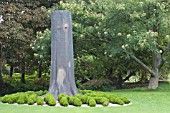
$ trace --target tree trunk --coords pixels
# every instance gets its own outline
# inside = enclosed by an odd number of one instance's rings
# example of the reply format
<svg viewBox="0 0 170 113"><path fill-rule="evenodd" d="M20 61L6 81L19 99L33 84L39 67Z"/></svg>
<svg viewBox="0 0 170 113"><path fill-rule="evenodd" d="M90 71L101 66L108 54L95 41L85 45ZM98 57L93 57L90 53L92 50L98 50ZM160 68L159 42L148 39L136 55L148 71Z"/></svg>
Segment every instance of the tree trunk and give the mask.
<svg viewBox="0 0 170 113"><path fill-rule="evenodd" d="M2 68L0 66L0 89L1 91L4 85L4 83L2 77Z"/></svg>
<svg viewBox="0 0 170 113"><path fill-rule="evenodd" d="M122 89L122 85L124 81L123 80L122 74L120 73L119 73L116 86L116 89Z"/></svg>
<svg viewBox="0 0 170 113"><path fill-rule="evenodd" d="M159 76L154 76L156 75L152 76L151 76L148 87L148 89L157 89L158 87L159 80Z"/></svg>
<svg viewBox="0 0 170 113"><path fill-rule="evenodd" d="M42 62L40 60L40 63L38 65L38 78L41 78L42 74Z"/></svg>
<svg viewBox="0 0 170 113"><path fill-rule="evenodd" d="M158 53L154 52L153 53L153 69L151 70L153 70L155 74L153 76L152 74L149 82L148 90L149 89L157 89L158 88L159 78L159 68L160 68L158 64L158 63L162 61L159 60L163 60L159 58L161 57Z"/></svg>
<svg viewBox="0 0 170 113"><path fill-rule="evenodd" d="M2 77L2 69L3 65L2 54L2 48L0 43L0 90L3 88L4 84Z"/></svg>
<svg viewBox="0 0 170 113"><path fill-rule="evenodd" d="M21 68L21 82L24 83L25 83L25 63L24 63Z"/></svg>
<svg viewBox="0 0 170 113"><path fill-rule="evenodd" d="M25 72L22 72L21 75L21 82L24 83L25 83Z"/></svg>
<svg viewBox="0 0 170 113"><path fill-rule="evenodd" d="M8 76L12 77L13 73L13 66L10 66L10 75Z"/></svg>
<svg viewBox="0 0 170 113"><path fill-rule="evenodd" d="M74 66L73 47L72 28L71 14L69 11L65 11L59 10L60 11L56 11L52 12L51 17L51 29L52 33L51 48L51 70L50 83L49 92L53 94L56 100L58 99L58 94L62 94L60 93L66 94L71 96L78 93L78 91L75 83L74 72Z"/></svg>
<svg viewBox="0 0 170 113"><path fill-rule="evenodd" d="M152 70L141 61L136 57L134 55L130 54L129 55L138 63L147 71L151 74L150 83L149 81L148 89L157 89L158 88L159 74L159 69L161 65L161 64L161 61L157 61L160 60L158 59L162 60L160 57L162 56L157 54L159 53L153 53L153 69ZM160 62L160 63L157 63L159 62ZM160 64L160 65L159 65L157 64Z"/></svg>

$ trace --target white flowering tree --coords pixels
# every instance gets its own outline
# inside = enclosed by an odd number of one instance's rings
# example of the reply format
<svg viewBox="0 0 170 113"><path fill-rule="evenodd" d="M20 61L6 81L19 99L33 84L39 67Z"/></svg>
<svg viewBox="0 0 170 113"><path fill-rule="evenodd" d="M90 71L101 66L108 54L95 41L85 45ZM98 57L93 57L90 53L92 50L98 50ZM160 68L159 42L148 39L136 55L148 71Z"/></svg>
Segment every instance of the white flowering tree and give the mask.
<svg viewBox="0 0 170 113"><path fill-rule="evenodd" d="M50 64L50 47L51 43L50 45L51 41L50 43L51 31L49 29L45 29L47 30L44 30L44 32L37 32L36 37L36 38L30 45L34 52L34 55L36 63L38 63L37 68L38 66L38 77L39 79L42 75L43 67L47 69L43 69L46 70L48 70L48 68Z"/></svg>
<svg viewBox="0 0 170 113"><path fill-rule="evenodd" d="M120 53L125 53L124 57L125 56L127 56L136 61L140 66L151 74L151 76L148 88L151 89L156 89L158 86L159 76L159 72L164 63L164 58L163 58L165 54L170 48L170 32L169 9L170 11L169 3L168 1L154 0L148 0L136 1L128 0L120 2L121 0L118 2L111 2L111 7L106 17L106 26L109 32L111 38L112 36L114 40L111 45L112 51L113 54Z"/></svg>

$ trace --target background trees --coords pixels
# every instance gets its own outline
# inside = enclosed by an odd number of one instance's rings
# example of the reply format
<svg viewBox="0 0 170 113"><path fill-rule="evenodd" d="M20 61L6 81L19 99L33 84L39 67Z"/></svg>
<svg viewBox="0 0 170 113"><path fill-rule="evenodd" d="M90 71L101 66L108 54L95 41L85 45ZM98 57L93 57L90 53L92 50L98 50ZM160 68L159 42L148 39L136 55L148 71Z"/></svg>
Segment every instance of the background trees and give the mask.
<svg viewBox="0 0 170 113"><path fill-rule="evenodd" d="M73 36L74 46L75 68L75 72L77 84L81 85L81 84L94 79L110 79L113 83L117 85L117 88L121 88L123 83L130 78L137 75L136 72L139 72L138 76L142 82L145 77L147 81L149 73L152 77L149 88L154 89L158 87L158 78L161 74L162 78L166 78L166 77L164 72L169 72L169 60L170 56L168 52L170 47L170 33L169 8L170 4L168 0L138 0L134 1L130 0L122 1L124 0L115 0L117 1L107 0L103 1L99 0L76 0L60 2L59 4L52 4L57 2L57 0L49 2L39 0L35 2L26 2L22 1L18 2L1 2L0 7L2 17L0 37L1 49L1 62L14 66L22 67L24 78L24 73L33 70L39 70L38 77L41 77L42 73L49 72L50 56L50 14L53 10L69 10L72 12L73 22Z"/></svg>
<svg viewBox="0 0 170 113"><path fill-rule="evenodd" d="M169 22L168 20L169 16L167 15L169 12L168 2L164 1L160 1L156 0L158 1L144 1L140 2L136 1L137 2L132 3L132 1L127 1L123 3L113 3L114 6L115 4L114 10L110 10L109 14L107 18L107 23L111 26L107 26L109 30L112 29L111 34L114 39L117 39L119 43L117 43L119 48L122 47L124 53L128 55L129 57L133 59L143 68L151 74L150 82L148 88L152 89L156 89L158 87L159 73L160 70L163 65L163 56L165 51L166 53L169 47L169 42L167 37L169 33L170 32L166 30L169 28ZM140 59L145 59L146 57L145 55L147 54L142 54L141 53L140 58L135 57L138 56L139 52L145 52L149 53L146 55L150 57L147 61L153 60L151 64L150 62L148 67L146 64L148 64L144 62ZM113 23L114 20L117 23ZM114 49L115 47L111 45ZM117 51L120 52L122 51Z"/></svg>
<svg viewBox="0 0 170 113"><path fill-rule="evenodd" d="M49 26L50 22L50 21L47 20L46 16L47 16L45 12L42 10L45 6L49 8L52 4L52 2L40 3L42 2L42 0L36 1L25 1L19 0L21 1L14 1L8 0L6 1L1 1L0 4L1 8L0 10L3 21L1 23L1 28L0 26L1 32L0 41L1 45L2 53L5 57L3 57L7 64L8 64L12 67L19 67L22 74L23 75L21 80L24 82L24 78L25 68L31 65L31 61L33 61L33 52L31 48L30 49L30 44L35 40L36 32L45 30L45 28ZM53 2L57 2L55 1L54 1Z"/></svg>
<svg viewBox="0 0 170 113"><path fill-rule="evenodd" d="M81 50L75 50L76 53L83 51L89 56L93 59L95 58L94 63L99 58L101 62L103 58L107 58L103 53L111 52L108 56L113 57L112 61L114 62L110 67L112 68L115 63L120 60L120 61L124 66L127 60L131 59L137 62L144 70L148 71L151 75L149 86L150 89L156 89L158 86L159 73L160 69L163 65L163 56L165 51L169 50L169 31L167 31L169 27L169 15L168 17L169 11L169 1L136 1L134 2L130 0L126 1L118 1L114 2L110 1L99 1L95 0L95 1L80 2L74 3L60 3L60 6L55 8L71 10L73 13L73 22L75 26L74 29L75 30L74 35L75 47L78 47L77 43L81 40L86 40L81 43ZM122 69L124 68L118 68L114 71L118 70L119 74L122 75L128 72L128 68ZM114 61L114 59L117 55L119 58ZM80 57L83 54L75 54ZM100 66L104 66L104 61ZM104 69L102 74L106 74ZM88 38L90 38L90 43L88 42ZM125 62L121 62L123 60ZM108 62L106 65L108 66ZM125 73L121 72L125 71Z"/></svg>

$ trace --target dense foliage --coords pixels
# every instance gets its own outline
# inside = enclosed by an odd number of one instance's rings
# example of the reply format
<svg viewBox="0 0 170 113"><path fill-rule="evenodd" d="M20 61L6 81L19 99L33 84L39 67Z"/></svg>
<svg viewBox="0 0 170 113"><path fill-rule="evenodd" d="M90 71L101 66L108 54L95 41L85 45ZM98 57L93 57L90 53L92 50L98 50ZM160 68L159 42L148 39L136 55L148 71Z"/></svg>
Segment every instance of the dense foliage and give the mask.
<svg viewBox="0 0 170 113"><path fill-rule="evenodd" d="M16 74L18 73L14 74L12 78L7 76L3 76L3 78L4 84L6 88L1 90L0 92L0 96L7 94L15 93L20 92L31 91L29 90L35 91L44 90L48 90L49 82L49 75L45 77L39 78L38 79L36 74L32 75L33 76L27 75L25 76L26 84L25 83L21 83L20 80L20 74ZM39 94L36 95L41 95L42 93L42 91L40 91Z"/></svg>
<svg viewBox="0 0 170 113"><path fill-rule="evenodd" d="M105 1L91 0L89 1L65 2L67 3L60 2L60 5L57 4L47 11L50 13L54 10L69 10L72 12L73 22L73 29L75 57L75 61L76 77L80 79L77 81L81 83L91 79L101 78L103 77L111 79L117 86L117 88L122 88L122 83L127 80L137 72L142 74L146 72L151 75L157 77L160 70L164 65L166 54L170 49L169 44L169 14L169 1L136 1L134 2L130 0L126 1L111 1L109 0ZM142 75L141 79L149 77L144 77Z"/></svg>
<svg viewBox="0 0 170 113"><path fill-rule="evenodd" d="M28 1L22 0L1 0L0 3L0 33L0 81L0 85L4 84L1 78L2 72L2 68L5 68L5 64L7 64L12 67L11 68L10 76L12 76L13 71L13 67L17 67L19 72L22 73L22 77L21 81L24 83L25 82L24 77L25 73L29 73L38 68L38 63L37 59L34 59L34 52L30 46L31 43L35 40L36 32L46 30L44 29L49 28L50 24L50 22L47 17L47 13L42 10L47 7L48 8L50 7L54 4L52 3L56 3L60 0L45 1L47 0L35 0L37 1L32 0ZM33 67L32 69L30 68Z"/></svg>
<svg viewBox="0 0 170 113"><path fill-rule="evenodd" d="M136 81L144 82L149 80L149 78L161 76L162 80L169 77L165 76L169 73L170 61L170 56L169 52L170 48L170 20L169 22L170 14L170 2L167 0L121 0L114 1L110 0L100 1L102 0L73 0L61 2L57 4L48 3L38 0L34 3L25 3L21 0L18 2L0 2L0 26L1 24L0 31L0 85L4 85L2 80L1 71L3 66L3 75L7 74L11 75L13 68L8 67L15 67L14 72L18 72L22 74L21 80L24 84L25 80L25 73L30 74L30 78L32 76L35 70L39 70L36 74L39 78L44 77L48 78L50 67L50 52L51 54L50 41L50 13L55 10L68 10L72 12L74 50L75 70L75 74L76 82L79 87L82 86L87 89L101 90L110 89L110 85L114 85L118 88L122 88L123 83L134 77L138 78ZM42 79L37 79L33 78L34 83L40 84L41 83L47 83ZM105 84L105 81L101 82L93 82L96 81L100 81L101 79L108 80L108 79L113 83L109 84ZM10 79L9 81L4 83L10 83ZM7 80L8 77L3 77ZM52 1L56 3L57 0ZM44 85L48 87L48 84Z"/></svg>

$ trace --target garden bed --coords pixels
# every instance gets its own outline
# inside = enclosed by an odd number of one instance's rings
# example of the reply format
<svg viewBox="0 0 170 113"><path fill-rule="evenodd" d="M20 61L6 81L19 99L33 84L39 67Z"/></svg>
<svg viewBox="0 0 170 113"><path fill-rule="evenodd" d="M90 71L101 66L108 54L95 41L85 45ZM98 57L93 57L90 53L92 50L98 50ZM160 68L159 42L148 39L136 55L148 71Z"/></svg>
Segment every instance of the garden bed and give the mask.
<svg viewBox="0 0 170 113"><path fill-rule="evenodd" d="M108 94L107 94L103 92L96 92L88 90L80 90L80 94L77 94L73 96L69 96L65 94L59 94L58 97L58 101L56 101L56 100L52 94L47 92L48 91L39 91L37 92L31 91L16 93L8 95L6 95L0 98L1 102L7 104L23 105L27 105L38 106L36 105L43 106L54 106L58 107L62 106L67 107L93 107L112 106L126 106L131 104L129 99L125 98L127 97L122 97L118 95Z"/></svg>

